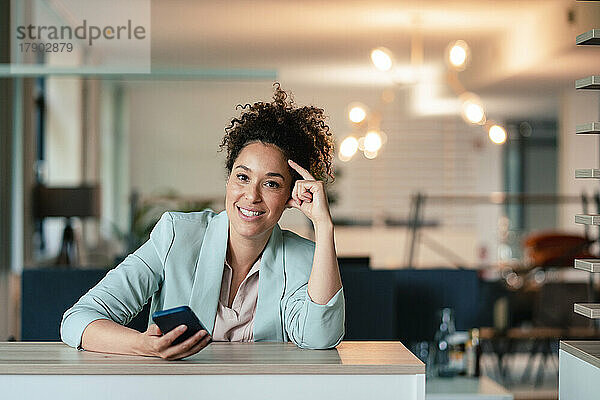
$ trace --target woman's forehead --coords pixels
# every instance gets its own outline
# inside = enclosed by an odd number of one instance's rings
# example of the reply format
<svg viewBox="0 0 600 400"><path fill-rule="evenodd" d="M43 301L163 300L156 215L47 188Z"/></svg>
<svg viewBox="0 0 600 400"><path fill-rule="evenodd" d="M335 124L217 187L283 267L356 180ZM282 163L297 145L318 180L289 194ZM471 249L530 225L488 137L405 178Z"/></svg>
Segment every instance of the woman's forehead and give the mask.
<svg viewBox="0 0 600 400"><path fill-rule="evenodd" d="M234 168L241 165L254 172L277 172L281 173L290 171L286 159L282 151L277 146L268 144L264 144L260 142L255 142L249 144L244 147L238 156L234 164Z"/></svg>

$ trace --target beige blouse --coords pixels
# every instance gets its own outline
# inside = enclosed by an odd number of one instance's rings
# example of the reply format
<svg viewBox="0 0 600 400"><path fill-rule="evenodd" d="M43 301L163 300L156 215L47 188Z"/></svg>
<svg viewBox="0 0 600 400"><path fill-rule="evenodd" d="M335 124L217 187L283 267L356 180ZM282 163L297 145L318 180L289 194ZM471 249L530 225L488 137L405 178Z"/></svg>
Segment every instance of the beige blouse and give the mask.
<svg viewBox="0 0 600 400"><path fill-rule="evenodd" d="M230 293L233 271L226 261L224 268L220 294L213 333L212 337L214 341L237 341L246 342L253 341L253 326L258 294L260 257L250 270L245 278L240 285L232 303L231 308L227 306Z"/></svg>

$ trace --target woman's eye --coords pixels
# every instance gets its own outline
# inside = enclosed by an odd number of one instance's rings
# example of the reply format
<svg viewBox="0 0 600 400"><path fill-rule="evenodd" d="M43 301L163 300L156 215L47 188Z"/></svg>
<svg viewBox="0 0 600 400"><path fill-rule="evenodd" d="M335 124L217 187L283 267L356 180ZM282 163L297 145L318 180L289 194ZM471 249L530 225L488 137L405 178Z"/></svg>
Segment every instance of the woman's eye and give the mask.
<svg viewBox="0 0 600 400"><path fill-rule="evenodd" d="M248 176L244 174L237 174L236 176L240 181L244 181L244 182L248 180Z"/></svg>
<svg viewBox="0 0 600 400"><path fill-rule="evenodd" d="M273 181L268 181L264 184L268 187L271 188L279 188L280 186L281 185L277 182Z"/></svg>

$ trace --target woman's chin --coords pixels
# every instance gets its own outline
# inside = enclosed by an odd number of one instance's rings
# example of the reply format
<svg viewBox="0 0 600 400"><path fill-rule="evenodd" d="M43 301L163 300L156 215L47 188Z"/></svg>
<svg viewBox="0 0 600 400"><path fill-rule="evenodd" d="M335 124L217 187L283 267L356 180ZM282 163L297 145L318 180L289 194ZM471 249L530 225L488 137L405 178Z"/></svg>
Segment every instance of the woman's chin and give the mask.
<svg viewBox="0 0 600 400"><path fill-rule="evenodd" d="M256 217L250 217L243 215L237 207L233 207L235 211L230 219L230 223L238 236L250 239L256 239L263 238L266 233L269 237L276 222L270 226L269 219L268 217L272 214L266 213Z"/></svg>
<svg viewBox="0 0 600 400"><path fill-rule="evenodd" d="M238 220L234 227L235 230L238 235L245 238L252 239L257 238L261 236L265 233L265 230L257 226L242 220Z"/></svg>

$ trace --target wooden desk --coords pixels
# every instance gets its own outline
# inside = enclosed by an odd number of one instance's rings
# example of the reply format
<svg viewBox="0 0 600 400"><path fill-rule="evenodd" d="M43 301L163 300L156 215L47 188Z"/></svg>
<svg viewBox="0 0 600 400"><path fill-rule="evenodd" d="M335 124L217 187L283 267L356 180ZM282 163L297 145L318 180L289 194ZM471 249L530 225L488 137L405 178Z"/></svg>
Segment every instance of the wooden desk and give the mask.
<svg viewBox="0 0 600 400"><path fill-rule="evenodd" d="M0 343L0 385L3 399L20 399L59 398L63 400L138 398L164 400L168 398L229 399L345 399L363 399L368 398L425 400L425 365L399 342L343 342L334 350L303 350L290 343L213 343L199 353L182 361L165 361L157 358L117 355L78 351L60 343L17 342L13 343Z"/></svg>

